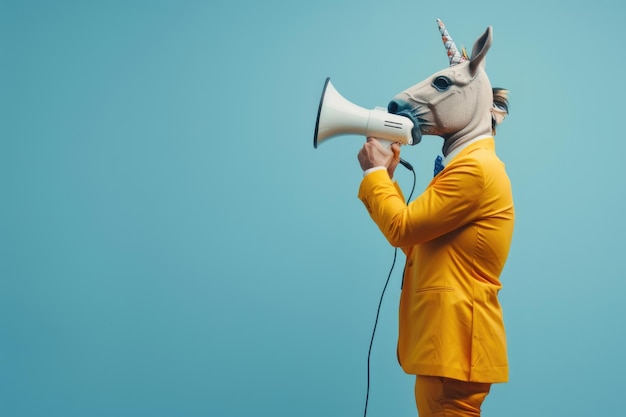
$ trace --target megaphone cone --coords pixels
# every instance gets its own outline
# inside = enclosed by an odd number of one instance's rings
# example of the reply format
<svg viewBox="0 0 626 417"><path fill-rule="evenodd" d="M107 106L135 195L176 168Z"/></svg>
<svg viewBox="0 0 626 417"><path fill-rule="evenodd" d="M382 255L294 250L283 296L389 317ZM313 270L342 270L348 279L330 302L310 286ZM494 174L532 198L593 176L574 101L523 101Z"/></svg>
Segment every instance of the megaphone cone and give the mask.
<svg viewBox="0 0 626 417"><path fill-rule="evenodd" d="M315 149L321 143L331 138L343 135L353 134L376 138L405 145L411 145L419 142L419 134L418 129L414 129L414 123L407 117L388 113L384 108L376 108L371 111L352 103L339 94L328 77L325 82L318 110L313 144Z"/></svg>

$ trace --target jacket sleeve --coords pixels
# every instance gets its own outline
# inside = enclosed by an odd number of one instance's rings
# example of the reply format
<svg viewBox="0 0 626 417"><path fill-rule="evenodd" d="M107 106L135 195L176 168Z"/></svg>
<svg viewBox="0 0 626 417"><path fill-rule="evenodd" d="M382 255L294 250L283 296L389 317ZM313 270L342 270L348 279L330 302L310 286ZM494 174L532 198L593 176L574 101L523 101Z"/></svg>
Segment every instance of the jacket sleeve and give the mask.
<svg viewBox="0 0 626 417"><path fill-rule="evenodd" d="M479 214L482 193L484 188L484 177L481 162L473 158L463 158L448 167L433 179L425 191L407 206L401 194L384 170L371 173L363 178L358 194L371 216L391 245L398 247L408 247L431 240L464 226L474 220Z"/></svg>

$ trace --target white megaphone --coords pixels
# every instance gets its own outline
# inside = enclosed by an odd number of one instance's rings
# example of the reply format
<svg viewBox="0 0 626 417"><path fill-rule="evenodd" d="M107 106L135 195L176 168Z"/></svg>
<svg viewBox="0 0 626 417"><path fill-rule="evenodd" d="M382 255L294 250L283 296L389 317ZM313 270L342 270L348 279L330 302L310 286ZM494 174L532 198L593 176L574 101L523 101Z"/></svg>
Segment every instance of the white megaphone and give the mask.
<svg viewBox="0 0 626 417"><path fill-rule="evenodd" d="M389 113L383 108L378 107L372 110L368 110L352 103L339 94L330 81L327 77L320 101L315 128L314 143L314 148L329 138L349 134L355 134L367 137L374 137L380 140L384 146L390 146L393 142L402 145L415 145L420 141L421 137L419 130L408 115L400 115Z"/></svg>

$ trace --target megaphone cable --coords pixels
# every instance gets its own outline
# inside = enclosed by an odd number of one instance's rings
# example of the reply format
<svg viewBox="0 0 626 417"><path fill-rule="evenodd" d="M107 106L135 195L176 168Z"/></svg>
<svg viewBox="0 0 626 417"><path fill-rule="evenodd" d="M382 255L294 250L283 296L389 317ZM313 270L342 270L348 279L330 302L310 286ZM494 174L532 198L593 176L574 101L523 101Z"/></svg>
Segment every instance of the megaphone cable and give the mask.
<svg viewBox="0 0 626 417"><path fill-rule="evenodd" d="M377 310L368 351L367 362L367 385L364 414L364 417L368 416L367 415L370 387L370 369L371 353L382 304L385 293L396 263L398 247L397 246L394 250L393 260L384 286L380 297ZM413 183L411 191L406 203L408 204L412 197L416 184L416 174L411 164L400 158L400 163L413 174Z"/></svg>

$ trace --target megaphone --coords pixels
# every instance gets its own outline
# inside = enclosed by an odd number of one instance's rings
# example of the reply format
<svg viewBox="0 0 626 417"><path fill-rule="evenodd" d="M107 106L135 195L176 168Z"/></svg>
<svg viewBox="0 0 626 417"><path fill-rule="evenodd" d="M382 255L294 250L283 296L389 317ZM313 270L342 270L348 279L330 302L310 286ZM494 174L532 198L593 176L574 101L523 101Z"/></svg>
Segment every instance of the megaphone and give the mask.
<svg viewBox="0 0 626 417"><path fill-rule="evenodd" d="M380 140L384 145L389 146L393 143L398 143L402 145L416 145L422 138L416 123L410 119L413 117L408 114L395 114L389 113L383 108L377 107L373 110L369 110L352 103L343 97L334 87L328 77L325 82L318 110L313 144L315 148L323 142L331 138L343 135L352 134L361 135L367 137L374 137Z"/></svg>

